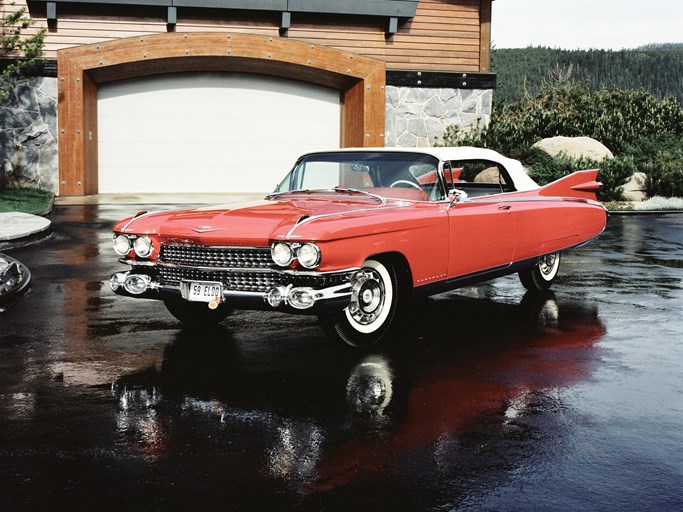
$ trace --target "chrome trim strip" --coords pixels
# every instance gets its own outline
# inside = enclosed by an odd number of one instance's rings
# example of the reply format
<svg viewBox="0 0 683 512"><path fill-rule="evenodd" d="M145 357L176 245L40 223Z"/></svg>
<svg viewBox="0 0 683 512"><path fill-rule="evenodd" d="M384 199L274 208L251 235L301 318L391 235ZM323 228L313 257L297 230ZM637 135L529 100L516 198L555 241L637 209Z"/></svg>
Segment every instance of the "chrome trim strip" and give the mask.
<svg viewBox="0 0 683 512"><path fill-rule="evenodd" d="M345 269L325 272L308 271L288 270L283 270L279 272L286 275L296 276L315 277L321 277L338 275L349 274L361 270L358 266Z"/></svg>
<svg viewBox="0 0 683 512"><path fill-rule="evenodd" d="M350 214L362 213L366 212L375 211L384 211L388 209L402 208L406 206L404 202L403 204L398 204L394 206L383 206L378 209L377 207L373 208L368 208L323 214L319 215L311 216L298 223L294 226L290 230L285 237L285 239L289 239L293 236L293 232L300 226L311 221L331 217L338 216L342 216Z"/></svg>
<svg viewBox="0 0 683 512"><path fill-rule="evenodd" d="M143 218L147 216L162 212L164 210L158 210L156 211L148 212L144 214L134 217L121 229L121 233L125 233L129 226L135 221Z"/></svg>
<svg viewBox="0 0 683 512"><path fill-rule="evenodd" d="M577 202L588 203L597 206L604 207L600 202L589 199L568 197L564 196L543 196L521 197L502 197L506 194L495 194L497 195L484 196L469 198L461 202L456 202L454 205L466 203L480 203L521 202L537 202L541 201L564 202Z"/></svg>
<svg viewBox="0 0 683 512"><path fill-rule="evenodd" d="M162 243L160 247L174 248L172 247L193 248L209 249L222 250L243 250L270 251L270 247L256 246L223 246L205 245L201 245L190 243Z"/></svg>
<svg viewBox="0 0 683 512"><path fill-rule="evenodd" d="M344 269L324 272L312 271L286 270L268 267L269 268L233 267L211 267L182 265L173 263L154 261L143 261L120 258L118 262L133 267L137 266L150 267L161 267L187 269L192 269L204 271L252 272L261 273L274 273L291 276L320 277L348 274L358 271L359 267L352 267Z"/></svg>

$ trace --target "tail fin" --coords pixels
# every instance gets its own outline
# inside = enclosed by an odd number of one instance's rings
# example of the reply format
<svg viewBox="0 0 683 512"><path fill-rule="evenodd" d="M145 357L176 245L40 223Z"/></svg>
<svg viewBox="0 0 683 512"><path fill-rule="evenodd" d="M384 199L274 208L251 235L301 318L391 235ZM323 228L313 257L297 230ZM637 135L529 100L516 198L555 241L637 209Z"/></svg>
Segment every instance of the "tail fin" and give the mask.
<svg viewBox="0 0 683 512"><path fill-rule="evenodd" d="M589 170L577 171L569 175L559 179L542 187L537 193L541 196L548 196L571 197L593 200L597 200L596 193L603 184L596 181L599 170Z"/></svg>

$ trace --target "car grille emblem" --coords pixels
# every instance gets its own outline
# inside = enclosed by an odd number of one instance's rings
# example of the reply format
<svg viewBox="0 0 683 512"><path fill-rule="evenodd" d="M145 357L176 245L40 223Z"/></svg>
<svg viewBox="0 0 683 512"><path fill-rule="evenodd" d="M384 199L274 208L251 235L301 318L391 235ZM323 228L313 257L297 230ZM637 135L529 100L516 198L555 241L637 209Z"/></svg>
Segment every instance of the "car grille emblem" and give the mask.
<svg viewBox="0 0 683 512"><path fill-rule="evenodd" d="M222 229L223 228L213 228L210 226L199 226L195 228L194 227L188 228L198 233L205 233L209 232L218 231Z"/></svg>

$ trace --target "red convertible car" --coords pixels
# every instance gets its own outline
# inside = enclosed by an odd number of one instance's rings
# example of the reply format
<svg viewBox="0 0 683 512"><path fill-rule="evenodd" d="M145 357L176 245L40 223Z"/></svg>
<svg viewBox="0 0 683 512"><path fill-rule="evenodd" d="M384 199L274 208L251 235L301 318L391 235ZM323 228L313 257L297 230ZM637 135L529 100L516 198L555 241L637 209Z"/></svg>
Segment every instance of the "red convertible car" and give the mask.
<svg viewBox="0 0 683 512"><path fill-rule="evenodd" d="M606 210L596 199L598 170L578 171L541 188L527 175L519 162L487 149L468 147L419 149L362 148L317 152L303 155L272 193L259 201L159 212L140 212L114 226L114 249L131 269L111 275L111 289L120 295L163 300L170 313L183 323L199 326L222 321L234 309L265 309L317 315L327 335L353 346L369 345L395 336L409 312L412 297L426 296L517 272L526 289L547 290L558 274L561 252L592 240L606 228Z"/></svg>

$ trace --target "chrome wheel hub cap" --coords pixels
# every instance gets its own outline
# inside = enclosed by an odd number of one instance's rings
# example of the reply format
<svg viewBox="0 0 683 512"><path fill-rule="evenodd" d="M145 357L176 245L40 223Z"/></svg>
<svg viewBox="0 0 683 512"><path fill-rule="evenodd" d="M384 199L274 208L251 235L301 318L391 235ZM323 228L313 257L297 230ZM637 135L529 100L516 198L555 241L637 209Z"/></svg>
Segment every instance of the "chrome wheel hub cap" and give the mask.
<svg viewBox="0 0 683 512"><path fill-rule="evenodd" d="M550 254L542 257L539 263L539 270L543 276L549 276L553 271L557 258L556 254Z"/></svg>
<svg viewBox="0 0 683 512"><path fill-rule="evenodd" d="M372 270L360 270L354 277L352 284L352 291L351 298L348 310L353 320L362 325L368 325L377 319L382 310L384 302L384 286L378 274Z"/></svg>

